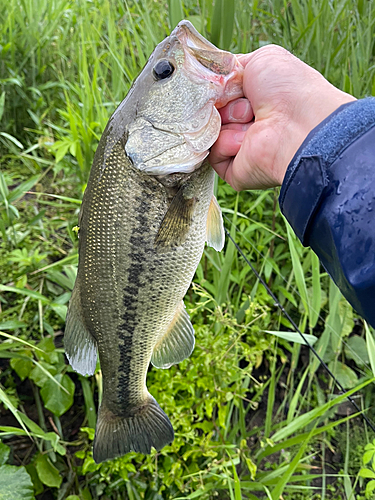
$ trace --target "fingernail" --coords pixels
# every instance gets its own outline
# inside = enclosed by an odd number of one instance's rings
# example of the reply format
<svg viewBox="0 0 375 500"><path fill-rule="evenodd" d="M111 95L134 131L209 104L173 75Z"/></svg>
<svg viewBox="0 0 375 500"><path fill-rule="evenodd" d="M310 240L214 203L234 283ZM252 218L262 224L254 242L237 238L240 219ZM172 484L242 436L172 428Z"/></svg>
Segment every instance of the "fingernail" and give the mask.
<svg viewBox="0 0 375 500"><path fill-rule="evenodd" d="M248 131L242 131L237 133L236 132L233 137L236 142L241 143L242 143L245 136L247 132Z"/></svg>
<svg viewBox="0 0 375 500"><path fill-rule="evenodd" d="M232 103L229 107L229 118L231 121L235 121L243 119L247 116L250 110L250 104L248 100L246 99L238 99L238 100Z"/></svg>

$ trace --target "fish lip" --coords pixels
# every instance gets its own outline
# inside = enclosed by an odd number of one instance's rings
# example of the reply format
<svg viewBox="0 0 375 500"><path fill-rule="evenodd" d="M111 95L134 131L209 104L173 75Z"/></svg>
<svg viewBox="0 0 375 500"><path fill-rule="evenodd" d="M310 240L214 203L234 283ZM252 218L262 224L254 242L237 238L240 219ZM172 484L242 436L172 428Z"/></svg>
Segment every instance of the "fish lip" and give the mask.
<svg viewBox="0 0 375 500"><path fill-rule="evenodd" d="M219 49L200 34L189 20L181 20L172 32L170 36L172 37L174 36L184 45L191 47L218 51Z"/></svg>
<svg viewBox="0 0 375 500"><path fill-rule="evenodd" d="M183 70L187 72L190 78L193 77L198 81L203 79L210 82L217 89L217 93L214 103L215 107L219 109L224 106L230 101L244 96L242 86L243 75L244 69L235 55L227 51L224 51L218 48L202 36L195 28L190 21L182 20L172 32L170 37L177 38L184 50L186 63Z"/></svg>

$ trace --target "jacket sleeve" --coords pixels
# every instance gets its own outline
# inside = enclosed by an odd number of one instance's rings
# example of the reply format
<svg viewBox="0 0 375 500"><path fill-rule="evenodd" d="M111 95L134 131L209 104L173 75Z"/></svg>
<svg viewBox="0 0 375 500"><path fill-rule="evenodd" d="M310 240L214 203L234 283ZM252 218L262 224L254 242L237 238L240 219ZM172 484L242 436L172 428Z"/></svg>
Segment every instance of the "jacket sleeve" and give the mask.
<svg viewBox="0 0 375 500"><path fill-rule="evenodd" d="M303 244L311 247L318 256L323 265L343 294L360 315L375 328L375 98L368 98L343 105L311 132L295 155L288 167L280 193L280 204L281 210Z"/></svg>

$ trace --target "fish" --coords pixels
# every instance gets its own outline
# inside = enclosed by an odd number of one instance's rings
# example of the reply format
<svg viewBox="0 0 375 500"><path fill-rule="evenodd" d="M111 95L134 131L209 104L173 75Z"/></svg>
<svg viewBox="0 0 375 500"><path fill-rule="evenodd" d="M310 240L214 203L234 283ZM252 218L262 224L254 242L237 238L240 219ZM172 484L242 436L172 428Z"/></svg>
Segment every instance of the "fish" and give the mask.
<svg viewBox="0 0 375 500"><path fill-rule="evenodd" d="M183 301L202 255L206 243L220 252L224 244L224 231L221 211L213 193L214 173L206 158L220 131L221 121L218 108L243 95L242 85L243 69L233 54L220 50L209 42L187 21L182 21L156 48L124 99L110 118L98 144L79 216L79 261L77 275L68 309L64 339L66 355L73 369L83 375L94 375L99 355L103 384L102 400L99 410L93 446L93 459L98 463L121 456L131 451L149 454L152 448L159 450L173 441L174 433L170 420L147 389L146 378L150 362L154 367L165 369L189 357L194 348L194 330Z"/></svg>

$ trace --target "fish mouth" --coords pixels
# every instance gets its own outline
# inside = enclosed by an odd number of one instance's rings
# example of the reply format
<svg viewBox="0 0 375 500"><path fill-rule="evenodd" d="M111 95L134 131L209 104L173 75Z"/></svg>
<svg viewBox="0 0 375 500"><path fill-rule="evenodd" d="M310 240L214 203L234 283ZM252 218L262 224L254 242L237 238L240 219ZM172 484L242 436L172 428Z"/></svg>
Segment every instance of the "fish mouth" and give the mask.
<svg viewBox="0 0 375 500"><path fill-rule="evenodd" d="M185 61L184 68L189 73L190 77L194 76L198 79L203 79L208 81L217 88L217 92L214 104L217 109L223 107L230 101L244 96L242 83L243 79L243 67L238 61L235 55L229 52L219 49L214 45L203 37L194 27L191 22L184 20L178 24L171 34L177 38L183 47L185 54Z"/></svg>

